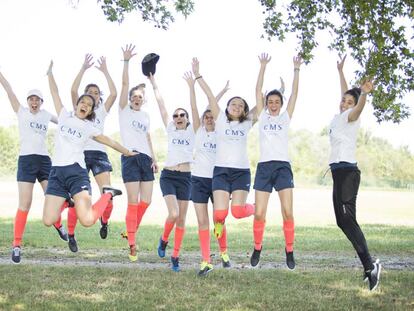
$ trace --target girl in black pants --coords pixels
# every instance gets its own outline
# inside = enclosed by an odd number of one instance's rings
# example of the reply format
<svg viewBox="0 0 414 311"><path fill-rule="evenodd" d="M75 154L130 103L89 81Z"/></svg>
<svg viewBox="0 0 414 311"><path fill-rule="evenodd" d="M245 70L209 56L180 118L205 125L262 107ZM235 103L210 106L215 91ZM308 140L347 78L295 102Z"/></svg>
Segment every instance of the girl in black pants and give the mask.
<svg viewBox="0 0 414 311"><path fill-rule="evenodd" d="M356 220L356 200L360 182L360 171L357 166L355 155L356 147L357 135L360 123L360 115L365 105L367 95L373 90L373 85L372 81L368 80L363 81L360 87L347 90L347 84L343 72L343 67L346 56L337 64L341 85L341 92L340 113L334 117L330 125L329 132L331 148L331 152L329 161L333 180L333 202L337 224L345 234L352 244L358 255L364 268L364 280L369 280L369 290L374 290L378 287L381 268L378 258L374 263L371 257L368 248L364 235Z"/></svg>

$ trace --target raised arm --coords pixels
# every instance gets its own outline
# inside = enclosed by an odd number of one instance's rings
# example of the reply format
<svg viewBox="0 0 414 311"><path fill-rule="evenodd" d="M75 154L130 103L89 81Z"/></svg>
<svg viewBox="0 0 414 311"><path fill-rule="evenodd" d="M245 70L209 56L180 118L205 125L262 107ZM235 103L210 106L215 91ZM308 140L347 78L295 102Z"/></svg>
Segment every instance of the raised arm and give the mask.
<svg viewBox="0 0 414 311"><path fill-rule="evenodd" d="M337 67L340 79L341 94L340 96L341 100L344 94L348 89L348 87L343 71L343 69L347 54L344 57L339 60L341 61L337 61Z"/></svg>
<svg viewBox="0 0 414 311"><path fill-rule="evenodd" d="M361 89L361 93L359 97L358 102L356 105L349 114L348 117L348 122L352 122L357 120L362 112L364 108L366 101L366 99L367 95L373 91L374 87L372 80L373 79L364 79L360 87Z"/></svg>
<svg viewBox="0 0 414 311"><path fill-rule="evenodd" d="M63 107L61 99L59 95L58 88L52 72L53 66L53 61L51 61L48 69L47 73L49 84L49 86L52 97L58 118Z"/></svg>
<svg viewBox="0 0 414 311"><path fill-rule="evenodd" d="M106 111L109 112L115 101L117 96L117 92L116 87L111 77L107 68L106 58L102 56L98 60L98 66L96 66L97 69L101 71L104 75L106 79L109 89L110 93L106 100L104 104Z"/></svg>
<svg viewBox="0 0 414 311"><path fill-rule="evenodd" d="M192 116L192 121L194 132L196 132L200 126L200 119L199 114L196 103L196 98L194 84L195 86L195 80L194 80L191 72L185 72L183 77L186 81L189 87L190 95L190 101Z"/></svg>
<svg viewBox="0 0 414 311"><path fill-rule="evenodd" d="M128 103L129 97L128 99L129 85L129 62L132 57L136 55L135 51L134 53L135 46L131 44L127 45L126 44L125 50L123 47L122 49L123 55L123 59L124 67L123 65L122 85L121 92L120 96L119 103L121 109L124 109L125 107Z"/></svg>
<svg viewBox="0 0 414 311"><path fill-rule="evenodd" d="M15 112L17 113L20 107L20 104L11 86L4 76L3 76L1 72L0 73L0 83L3 87L7 94L12 107Z"/></svg>
<svg viewBox="0 0 414 311"><path fill-rule="evenodd" d="M199 62L197 58L193 58L192 65L192 70L196 80L206 95L208 99L210 109L211 109L214 119L216 120L220 112L220 107L219 109L218 103L210 88L203 78L199 71Z"/></svg>
<svg viewBox="0 0 414 311"><path fill-rule="evenodd" d="M229 84L229 79L226 83L225 87L217 94L215 98L217 103L221 100L222 96L230 89Z"/></svg>
<svg viewBox="0 0 414 311"><path fill-rule="evenodd" d="M73 107L75 108L79 96L78 92L82 78L87 69L88 69L94 64L93 60L93 56L90 54L86 54L81 68L77 76L76 76L71 88L71 95Z"/></svg>
<svg viewBox="0 0 414 311"><path fill-rule="evenodd" d="M163 98L160 93L156 82L154 77L151 72L149 78L149 79L152 85L154 92L155 97L157 101L161 116L163 122L165 127L167 127L168 123L168 112L167 112Z"/></svg>
<svg viewBox="0 0 414 311"><path fill-rule="evenodd" d="M264 107L264 98L262 89L263 87L264 75L267 64L270 62L271 58L267 53L263 53L257 58L259 58L260 64L260 68L257 80L256 87L256 114L255 112L256 118L261 113Z"/></svg>
<svg viewBox="0 0 414 311"><path fill-rule="evenodd" d="M294 68L294 76L292 86L292 92L289 99L287 107L287 111L291 119L294 111L298 93L300 67L303 62L302 58L300 56L296 56L293 58Z"/></svg>

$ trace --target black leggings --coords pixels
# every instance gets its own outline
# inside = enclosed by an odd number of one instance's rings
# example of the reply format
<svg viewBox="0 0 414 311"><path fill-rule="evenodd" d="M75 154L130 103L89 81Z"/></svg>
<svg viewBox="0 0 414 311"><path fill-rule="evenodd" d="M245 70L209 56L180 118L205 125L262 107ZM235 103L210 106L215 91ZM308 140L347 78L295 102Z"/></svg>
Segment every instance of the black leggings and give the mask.
<svg viewBox="0 0 414 311"><path fill-rule="evenodd" d="M344 233L352 244L358 255L361 261L365 271L371 270L373 266L372 261L363 232L357 222L356 217L356 200L360 182L360 171L357 167L353 168L346 167L332 170L333 184L333 202L336 219L338 227L341 228Z"/></svg>

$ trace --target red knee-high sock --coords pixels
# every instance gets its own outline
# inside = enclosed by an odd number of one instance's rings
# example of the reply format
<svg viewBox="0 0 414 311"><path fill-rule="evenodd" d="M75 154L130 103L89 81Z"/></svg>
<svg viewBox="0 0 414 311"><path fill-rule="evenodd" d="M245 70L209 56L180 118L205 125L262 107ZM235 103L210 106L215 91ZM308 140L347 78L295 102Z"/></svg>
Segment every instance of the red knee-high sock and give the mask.
<svg viewBox="0 0 414 311"><path fill-rule="evenodd" d="M264 235L265 221L258 220L254 219L253 225L254 241L255 246L253 247L257 250L261 250L262 246L263 236Z"/></svg>
<svg viewBox="0 0 414 311"><path fill-rule="evenodd" d="M199 235L200 247L202 256L202 260L210 263L210 232L207 228L206 230L199 230Z"/></svg>
<svg viewBox="0 0 414 311"><path fill-rule="evenodd" d="M63 211L68 207L69 203L66 201L65 200L61 207L60 212L61 215ZM54 227L58 229L59 228L62 226L61 221L61 216L59 216L59 219L57 221L54 225Z"/></svg>
<svg viewBox="0 0 414 311"><path fill-rule="evenodd" d="M214 210L213 213L214 222L225 223L225 220L228 214L228 209L224 210Z"/></svg>
<svg viewBox="0 0 414 311"><path fill-rule="evenodd" d="M137 224L137 214L138 204L128 204L128 206L125 221L126 219L126 226L128 234L128 241L129 245L135 245L135 239Z"/></svg>
<svg viewBox="0 0 414 311"><path fill-rule="evenodd" d="M255 211L254 205L246 203L244 206L236 205L232 205L231 208L231 212L233 216L234 217L238 219L248 217L254 214L254 209Z"/></svg>
<svg viewBox="0 0 414 311"><path fill-rule="evenodd" d="M67 220L68 234L70 235L74 235L76 224L77 226L77 217L75 208L69 208L68 211Z"/></svg>
<svg viewBox="0 0 414 311"><path fill-rule="evenodd" d="M223 227L222 236L218 239L219 249L220 247L220 252L222 252L222 253L227 251L227 233L226 226Z"/></svg>
<svg viewBox="0 0 414 311"><path fill-rule="evenodd" d="M110 217L113 209L113 200L111 199L108 203L108 204L105 210L102 215L102 222L106 224L107 223L108 223Z"/></svg>
<svg viewBox="0 0 414 311"><path fill-rule="evenodd" d="M294 220L287 220L283 222L283 228L285 239L285 244L286 250L287 252L291 252L293 251L294 237Z"/></svg>
<svg viewBox="0 0 414 311"><path fill-rule="evenodd" d="M13 247L20 246L25 229L25 227L27 220L28 212L30 211L23 211L19 209L18 209L16 213L14 224L14 236Z"/></svg>
<svg viewBox="0 0 414 311"><path fill-rule="evenodd" d="M142 220L143 217L149 205L149 204L143 201L141 201L138 203L137 214L137 218L136 231L138 231L138 229Z"/></svg>
<svg viewBox="0 0 414 311"><path fill-rule="evenodd" d="M185 231L185 229L177 226L175 230L174 243L174 249L172 255L172 257L179 257L179 253L183 239Z"/></svg>
<svg viewBox="0 0 414 311"><path fill-rule="evenodd" d="M170 234L173 228L174 228L175 222L169 222L167 219L164 226L164 231L162 236L162 240L165 242L167 242Z"/></svg>
<svg viewBox="0 0 414 311"><path fill-rule="evenodd" d="M92 205L92 207L94 218L94 222L96 222L102 215L108 205L109 201L111 200L112 196L110 193L103 193L96 203Z"/></svg>

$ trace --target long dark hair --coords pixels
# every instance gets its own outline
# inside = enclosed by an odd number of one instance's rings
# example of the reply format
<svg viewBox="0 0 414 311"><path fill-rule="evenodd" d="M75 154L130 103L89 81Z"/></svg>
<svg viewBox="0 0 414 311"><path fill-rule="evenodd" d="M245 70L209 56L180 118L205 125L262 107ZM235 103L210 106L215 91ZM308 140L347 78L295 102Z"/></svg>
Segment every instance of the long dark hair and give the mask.
<svg viewBox="0 0 414 311"><path fill-rule="evenodd" d="M88 94L82 94L78 99L76 105L77 106L82 99L86 97L90 98L91 99L93 104L92 107L91 113L86 117L86 119L92 122L95 120L96 116L95 111L94 111L96 103L94 97Z"/></svg>
<svg viewBox="0 0 414 311"><path fill-rule="evenodd" d="M233 96L235 97L230 98L227 103L225 113L227 117L228 121L233 121L228 111L228 107L231 101L235 99L241 99L244 104L244 114L243 114L240 116L238 121L241 123L246 120L247 120L249 111L249 107L246 101L242 98L238 96Z"/></svg>
<svg viewBox="0 0 414 311"><path fill-rule="evenodd" d="M84 90L85 95L91 87L93 87L97 88L100 95L99 104L103 102L102 93L98 85L91 83L87 85L86 86Z"/></svg>

